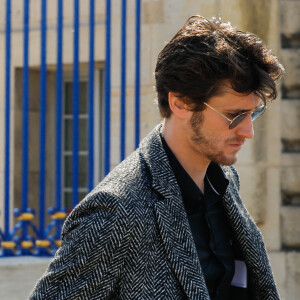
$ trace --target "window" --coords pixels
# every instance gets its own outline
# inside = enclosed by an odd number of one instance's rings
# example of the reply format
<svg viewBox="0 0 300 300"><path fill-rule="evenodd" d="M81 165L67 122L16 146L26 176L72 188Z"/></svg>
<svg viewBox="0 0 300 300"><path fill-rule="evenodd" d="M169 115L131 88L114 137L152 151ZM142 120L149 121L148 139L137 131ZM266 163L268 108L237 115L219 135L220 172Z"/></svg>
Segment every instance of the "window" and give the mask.
<svg viewBox="0 0 300 300"><path fill-rule="evenodd" d="M63 150L62 157L63 169L63 174L62 178L63 182L63 207L64 207L70 210L72 207L72 180L73 136L73 82L67 79L64 83L64 96L63 119ZM88 142L88 125L89 121L88 108L88 82L86 78L81 79L79 85L79 157L78 191L79 199L81 201L88 192ZM102 75L101 71L96 81L95 88L94 115L94 130L95 134L94 139L95 148L94 146L95 166L94 180L96 184L103 176L102 167L102 137L103 133L102 118L103 113L102 94L99 92L103 90Z"/></svg>

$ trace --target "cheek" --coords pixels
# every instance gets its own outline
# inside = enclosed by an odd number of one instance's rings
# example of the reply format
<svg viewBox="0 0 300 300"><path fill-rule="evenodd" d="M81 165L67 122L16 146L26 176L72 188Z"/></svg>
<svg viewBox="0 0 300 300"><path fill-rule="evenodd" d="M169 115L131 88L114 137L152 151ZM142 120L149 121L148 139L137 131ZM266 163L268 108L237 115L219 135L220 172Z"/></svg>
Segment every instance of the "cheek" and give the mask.
<svg viewBox="0 0 300 300"><path fill-rule="evenodd" d="M214 136L216 136L220 138L221 138L228 134L227 133L228 129L228 125L221 119L212 118L208 119L208 118L203 120L202 126L203 130L204 130Z"/></svg>
<svg viewBox="0 0 300 300"><path fill-rule="evenodd" d="M230 140L228 136L223 134L223 136L221 133L219 134L215 132L214 132L209 136L210 142L210 144L217 150L215 151L220 151L222 152L227 150L228 148L228 141Z"/></svg>
<svg viewBox="0 0 300 300"><path fill-rule="evenodd" d="M202 131L208 139L212 140L210 141L216 144L224 144L225 142L228 138L227 134L224 133L224 130L220 130L217 126L212 125L210 128L203 129L203 131Z"/></svg>
<svg viewBox="0 0 300 300"><path fill-rule="evenodd" d="M190 128L192 129L194 137L201 136L206 142L214 147L218 147L218 148L226 146L227 141L230 137L231 132L229 132L228 125L221 119L214 118L208 114L201 112L194 112L189 121Z"/></svg>

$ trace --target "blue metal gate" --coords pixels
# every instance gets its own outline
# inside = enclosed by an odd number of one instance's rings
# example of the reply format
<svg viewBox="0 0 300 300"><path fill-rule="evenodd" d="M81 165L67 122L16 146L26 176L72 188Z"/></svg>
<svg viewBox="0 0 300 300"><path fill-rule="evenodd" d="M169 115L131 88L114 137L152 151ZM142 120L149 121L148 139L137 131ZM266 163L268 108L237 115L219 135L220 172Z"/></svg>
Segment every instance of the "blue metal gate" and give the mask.
<svg viewBox="0 0 300 300"><path fill-rule="evenodd" d="M14 1L6 0L5 51L5 160L4 193L4 227L0 229L0 246L1 256L25 255L37 255L42 256L52 255L60 245L60 233L63 222L67 215L66 209L62 204L62 109L63 101L62 97L63 83L63 0L57 0L57 30L56 83L55 162L55 199L51 207L46 207L45 197L46 179L45 175L46 169L45 163L47 158L46 139L47 78L47 0L40 0L41 23L40 28L41 41L40 48L40 144L35 146L39 148L39 220L35 221L35 211L28 206L28 199L29 129L29 40L30 0L23 0L23 66L22 89L22 192L21 207L15 207L13 213L10 208L12 199L10 194L11 132L11 81L11 43L12 31L11 18ZM74 5L73 36L73 112L72 175L72 208L78 203L79 143L78 137L79 127L79 82L80 70L79 66L80 22L80 4L88 2L86 1L73 0ZM94 93L95 43L95 0L89 0L89 34L88 93L88 190L92 189L94 185ZM111 0L106 0L105 23L105 66L104 70L105 78L104 106L105 110L104 133L104 175L110 171L110 142L111 71ZM126 47L127 43L126 32L126 17L128 4L126 0L121 0L121 33L120 100L120 159L123 160L125 156L126 136ZM135 146L138 147L140 132L140 46L141 0L135 0L135 13L136 17L135 28ZM51 217L51 221L46 225L47 210ZM11 218L14 213L15 219L14 226Z"/></svg>

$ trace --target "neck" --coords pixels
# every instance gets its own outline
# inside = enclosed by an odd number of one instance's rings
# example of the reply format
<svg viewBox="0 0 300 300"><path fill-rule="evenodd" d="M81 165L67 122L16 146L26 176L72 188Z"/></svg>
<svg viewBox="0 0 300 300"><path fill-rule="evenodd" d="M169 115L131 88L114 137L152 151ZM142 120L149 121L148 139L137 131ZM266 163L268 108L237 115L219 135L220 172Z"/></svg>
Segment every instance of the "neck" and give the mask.
<svg viewBox="0 0 300 300"><path fill-rule="evenodd" d="M204 180L207 169L210 162L209 160L191 146L191 142L188 138L186 131L179 123L174 121L171 116L170 118L165 120L162 129L162 133L168 145L180 163L199 188L204 192Z"/></svg>

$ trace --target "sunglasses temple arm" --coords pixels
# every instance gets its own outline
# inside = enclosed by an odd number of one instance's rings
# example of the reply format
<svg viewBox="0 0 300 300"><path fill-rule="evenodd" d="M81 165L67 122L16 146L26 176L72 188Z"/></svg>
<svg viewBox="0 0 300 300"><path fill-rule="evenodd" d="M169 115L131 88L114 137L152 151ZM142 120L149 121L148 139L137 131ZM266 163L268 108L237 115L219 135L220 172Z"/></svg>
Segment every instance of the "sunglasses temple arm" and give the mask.
<svg viewBox="0 0 300 300"><path fill-rule="evenodd" d="M223 114L218 111L205 102L204 103L204 104L220 115L226 119L231 123L234 121L228 118Z"/></svg>

